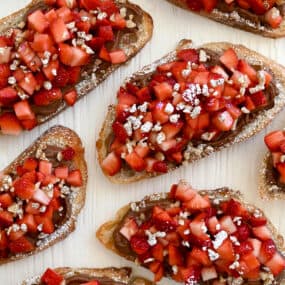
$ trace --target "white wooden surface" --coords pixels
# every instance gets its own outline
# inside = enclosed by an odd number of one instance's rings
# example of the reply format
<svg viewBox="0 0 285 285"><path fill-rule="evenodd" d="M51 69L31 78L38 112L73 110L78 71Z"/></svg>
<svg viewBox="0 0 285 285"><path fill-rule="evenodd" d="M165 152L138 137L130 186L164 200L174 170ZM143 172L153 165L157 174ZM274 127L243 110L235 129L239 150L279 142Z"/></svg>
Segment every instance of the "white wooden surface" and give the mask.
<svg viewBox="0 0 285 285"><path fill-rule="evenodd" d="M268 39L227 27L192 14L171 5L164 0L132 0L139 4L153 16L155 28L152 40L130 63L113 74L100 86L72 108L62 113L56 118L31 132L23 134L18 137L0 137L0 169L4 167L37 138L43 131L56 124L61 124L75 130L81 137L85 146L89 173L89 179L86 204L78 220L77 230L65 240L39 254L20 261L0 266L0 285L9 285L20 284L21 280L29 276L41 273L46 267L71 266L83 266L96 267L132 265L137 273L150 278L153 276L145 270L137 267L116 256L102 247L95 237L95 231L101 223L113 217L117 209L130 201L141 199L144 195L158 191L168 191L171 184L176 182L180 179L185 179L191 182L196 188L212 188L226 185L241 191L249 201L255 203L264 210L281 232L285 236L285 225L282 221L284 202L280 201L270 202L262 202L257 194L258 174L258 168L265 151L263 136L267 131L284 127L285 123L285 110L261 133L244 143L232 147L198 162L166 175L146 181L124 186L113 185L103 176L96 160L95 143L109 103L114 102L116 91L126 76L143 66L160 57L173 49L178 41L183 38L192 38L196 44L211 41L229 41L246 45L285 65L285 41ZM29 0L1 0L0 7L0 16L5 16L27 4ZM173 284L164 279L160 284Z"/></svg>

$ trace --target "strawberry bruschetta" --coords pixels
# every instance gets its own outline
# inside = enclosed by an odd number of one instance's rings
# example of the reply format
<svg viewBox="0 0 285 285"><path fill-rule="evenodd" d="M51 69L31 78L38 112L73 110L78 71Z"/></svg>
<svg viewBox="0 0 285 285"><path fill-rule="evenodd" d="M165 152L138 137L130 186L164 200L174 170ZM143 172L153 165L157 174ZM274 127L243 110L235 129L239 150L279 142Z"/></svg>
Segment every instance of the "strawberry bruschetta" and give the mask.
<svg viewBox="0 0 285 285"><path fill-rule="evenodd" d="M84 157L84 150L80 139L74 132L67 128L59 126L55 126L46 132L7 167L1 172L0 179L0 264L20 259L38 252L49 247L64 238L75 229L75 224L77 217L85 203L85 195L87 179L87 169Z"/></svg>
<svg viewBox="0 0 285 285"><path fill-rule="evenodd" d="M240 45L235 45L227 43L211 43L195 48L190 41L185 40L180 43L177 49L165 57L146 67L129 78L117 93L117 104L110 107L97 142L98 158L105 175L115 183L126 183L166 173L188 162L192 162L250 137L267 125L282 108L285 103L284 87L285 83L285 71L282 66Z"/></svg>
<svg viewBox="0 0 285 285"><path fill-rule="evenodd" d="M166 0L187 10L197 13L203 16L224 24L267 37L275 38L284 37L285 33L284 19L285 15L285 2L278 0Z"/></svg>
<svg viewBox="0 0 285 285"><path fill-rule="evenodd" d="M0 21L0 134L18 134L23 130L29 130L53 117L65 108L74 105L77 100L85 95L93 89L118 67L136 54L146 43L152 35L152 18L138 6L127 1L111 0L34 0L27 7L5 18Z"/></svg>
<svg viewBox="0 0 285 285"><path fill-rule="evenodd" d="M285 134L284 130L276 130L278 131L273 131L266 135L264 139L266 145L269 151L266 155L263 161L261 168L260 193L263 199L285 199L285 191L284 193L285 185Z"/></svg>
<svg viewBox="0 0 285 285"><path fill-rule="evenodd" d="M217 189L213 191L196 191L184 181L172 186L170 193L153 194L138 202L132 203L124 207L118 212L115 220L103 224L97 232L97 236L102 243L117 254L146 267L154 273L156 282L165 277L187 284L211 284L215 285L238 284L284 284L284 278L282 274L285 268L284 246L282 238L260 209L244 202L239 192L232 191L226 188Z"/></svg>
<svg viewBox="0 0 285 285"><path fill-rule="evenodd" d="M24 281L22 285L84 285L152 285L153 283L142 278L138 277L133 277L131 268L112 268L114 267L97 269L91 268L70 268L66 267L64 268L48 269L44 272L42 276L38 276L30 278Z"/></svg>

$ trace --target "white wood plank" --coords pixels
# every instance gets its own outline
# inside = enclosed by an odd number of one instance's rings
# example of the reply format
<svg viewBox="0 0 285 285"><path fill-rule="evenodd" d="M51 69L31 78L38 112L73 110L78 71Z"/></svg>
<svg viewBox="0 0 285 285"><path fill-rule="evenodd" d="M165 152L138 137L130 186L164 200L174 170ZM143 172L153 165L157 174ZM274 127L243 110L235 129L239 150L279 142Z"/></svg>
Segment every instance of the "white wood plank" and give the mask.
<svg viewBox="0 0 285 285"><path fill-rule="evenodd" d="M98 88L78 103L75 108L71 108L48 123L29 133L22 134L19 138L0 137L0 169L12 160L38 136L44 131L55 124L62 124L76 130L84 142L89 170L89 178L87 199L85 208L79 218L77 230L64 241L45 251L27 259L9 264L0 266L0 284L11 285L18 284L26 277L42 272L46 267L67 266L87 266L94 267L132 265L104 249L95 238L95 231L102 222L114 216L115 210L132 200L137 200L147 194L159 191L168 191L171 184L177 182L179 178L189 180L196 188L212 188L226 185L240 190L250 202L254 202L265 210L266 214L270 217L281 233L285 234L285 224L281 221L283 201L262 202L257 194L258 172L258 167L265 152L263 137L266 131L284 127L284 111L279 115L269 127L258 135L244 143L232 147L194 164L180 169L172 173L151 180L125 186L113 185L106 180L98 166L95 150L95 143L109 103L115 102L115 92L125 77L137 69L160 57L175 47L176 43L183 38L192 38L196 44L211 41L228 41L244 44L284 64L285 60L284 52L285 48L285 40L271 40L230 28L189 13L170 5L164 0L134 0L153 15L155 27L153 39L129 64L119 70L111 76ZM26 4L27 0L0 1L0 16L4 16ZM134 266L135 271L151 278L151 274L144 270ZM164 279L160 284L173 284Z"/></svg>

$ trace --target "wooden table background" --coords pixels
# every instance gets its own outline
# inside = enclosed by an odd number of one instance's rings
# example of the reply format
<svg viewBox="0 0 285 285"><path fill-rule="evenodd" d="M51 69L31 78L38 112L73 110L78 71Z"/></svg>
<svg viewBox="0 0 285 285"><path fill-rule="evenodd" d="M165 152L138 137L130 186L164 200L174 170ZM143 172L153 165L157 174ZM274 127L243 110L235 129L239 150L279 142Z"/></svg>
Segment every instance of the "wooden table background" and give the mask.
<svg viewBox="0 0 285 285"><path fill-rule="evenodd" d="M69 266L78 266L98 267L132 265L135 272L151 279L153 275L106 250L95 238L95 231L101 223L113 217L117 209L129 202L141 199L144 195L159 191L169 191L171 183L175 183L180 179L185 179L191 182L194 187L202 189L226 186L240 190L249 202L253 202L263 209L279 229L281 233L285 235L285 225L282 221L285 201L264 202L260 199L257 192L258 180L258 169L266 150L263 141L264 133L285 126L285 111L281 112L267 128L259 134L243 143L229 148L191 165L179 169L167 175L134 184L120 186L111 184L103 175L97 163L97 155L95 151L95 143L109 104L115 102L115 95L118 88L125 78L139 68L159 58L174 48L181 38L191 38L196 44L212 41L229 41L243 44L285 65L285 39L274 40L269 39L227 27L192 14L171 5L164 0L133 0L151 14L154 20L154 34L150 43L129 63L115 72L102 84L73 107L62 113L56 118L31 132L22 134L18 137L0 137L0 169L4 167L36 139L43 131L56 124L61 124L75 130L81 137L85 147L89 173L86 204L78 219L77 230L65 240L41 253L23 260L0 266L0 285L11 285L20 284L24 278L40 273L48 267ZM0 7L0 17L5 16L27 4L29 0L1 0ZM165 279L160 284L173 284Z"/></svg>

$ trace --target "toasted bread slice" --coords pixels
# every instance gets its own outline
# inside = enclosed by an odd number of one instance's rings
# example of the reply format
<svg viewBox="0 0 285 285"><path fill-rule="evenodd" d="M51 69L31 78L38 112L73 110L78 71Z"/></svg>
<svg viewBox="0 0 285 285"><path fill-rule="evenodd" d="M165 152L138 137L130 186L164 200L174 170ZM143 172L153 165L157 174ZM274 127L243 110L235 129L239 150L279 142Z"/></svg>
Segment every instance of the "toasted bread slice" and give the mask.
<svg viewBox="0 0 285 285"><path fill-rule="evenodd" d="M215 143L203 141L197 146L191 145L191 140L189 141L186 150L183 151L183 164L191 163L222 149L243 141L252 136L264 128L274 117L277 113L281 111L285 103L285 69L277 63L241 45L236 45L224 42L220 42L204 44L198 47L193 47L191 41L187 40L182 40L179 44L176 50L157 61L145 67L141 70L135 73L130 77L126 79L125 84L135 82L139 82L153 74L157 66L170 62L176 59L176 53L185 49L194 48L207 50L220 55L227 49L232 48L236 53L240 59L245 59L251 65L259 66L261 69L270 70L274 78L274 85L276 92L272 105L267 108L259 110L252 116L246 119L246 123L242 124L239 128L233 131L229 131L225 138ZM109 109L101 130L97 144L98 159L101 166L108 154L113 135L112 123L113 125L116 115L115 106L111 105ZM162 174L157 172L149 172L143 171L139 172L133 171L130 167L124 166L119 172L112 176L105 174L113 183L128 183L155 176ZM173 170L179 167L174 163L168 162L168 172Z"/></svg>
<svg viewBox="0 0 285 285"><path fill-rule="evenodd" d="M234 191L226 187L213 190L201 190L194 193L192 188L188 183L181 181L178 185L172 186L170 193L159 193L148 196L141 200L125 206L118 211L114 219L103 224L97 231L96 236L106 248L127 259L134 262L140 262L142 266L148 267L148 261L144 261L143 257L136 254L130 245L126 246L138 230L131 231L136 228L131 226L128 232L128 221L134 220L139 221L138 225L145 224L145 231L146 239L152 249L158 242L153 241L155 234L158 229L153 229L153 224L148 225L148 222L153 216L156 210L157 216L153 219L158 219L160 212L163 222L166 218L165 213L168 213L174 219L178 218L178 223L175 228L168 227L167 234L170 229L169 239L163 234L163 228L159 227L160 233L159 237L163 237L160 244L164 245L165 240L171 240L177 246L176 239L171 239L173 231L179 234L179 241L187 239L189 244L183 244L183 250L190 252L192 249L203 245L204 244L192 244L192 238L188 239L188 235L194 233L194 237L196 229L187 223L187 219L194 222L202 216L204 212L199 212L196 204L197 197L204 199L208 205L204 205L204 208L210 206L220 212L209 212L224 216L231 215L233 223L238 227L243 223L243 217L234 217L237 213L241 214L245 209L249 215L255 217L260 221L266 218L267 220L266 226L270 232L271 237L279 253L284 256L285 250L283 238L261 210L255 206L244 201L242 194L238 191ZM226 231L228 237L232 237L229 229L221 222L223 218L219 215L217 225L212 226L209 224L201 231L200 242L204 239L203 234L207 240L210 236L214 247L205 244L205 249L209 247L215 251L219 251L220 244L216 246L214 240L219 235L220 231ZM285 280L284 274L282 272L275 280L271 279L272 284L283 284ZM236 205L237 201L241 206L233 206L225 210L221 210L224 202L232 201L232 198L235 202L231 205ZM229 238L236 246L240 245L235 238ZM208 253L212 264L206 263L211 267L216 258L211 259L210 255L214 252ZM154 206L166 210L162 214L157 208L154 212ZM177 207L183 206L182 212L175 212ZM186 264L198 264L188 259ZM185 226L184 230L190 229L188 233L178 228ZM152 228L148 230L152 232L153 236L147 233L148 226ZM142 231L139 227L139 232L138 236L142 236ZM151 261L152 255L146 255ZM169 277L169 271L163 276ZM191 200L196 202L190 206ZM175 270L173 269L174 275L177 270L177 265ZM283 267L285 267L285 262L283 259ZM227 277L221 281L226 282ZM182 262L181 267L186 266ZM200 284L208 284L205 281ZM241 237L237 235L238 241ZM195 218L191 218L192 213ZM164 224L166 229L168 224ZM121 248L125 248L123 253ZM241 223L237 222L240 218ZM149 249L148 253L153 251ZM224 285L229 283L220 283ZM268 284L266 283L257 283L260 284ZM172 225L170 221L168 225ZM116 240L120 245L116 244ZM268 275L263 281L268 278ZM256 254L258 257L258 250ZM244 284L251 284L250 282ZM154 222L158 225L158 222ZM120 230L124 227L124 230Z"/></svg>
<svg viewBox="0 0 285 285"><path fill-rule="evenodd" d="M139 52L152 37L153 23L151 16L138 6L127 1L113 0L120 9L125 9L125 17L132 16L131 25L118 32L114 31L114 40L112 46L107 48L119 49L124 51L127 61L129 60ZM63 92L71 88L76 90L77 96L75 101L80 99L94 89L114 71L124 63L114 64L98 58L99 51L96 51L96 55L92 54L90 61L86 66L80 66L82 67L79 80L75 85L71 84L65 84ZM19 29L19 27L27 26L27 16L37 9L47 9L49 6L45 4L45 0L33 0L28 6L0 20L0 35L10 35L12 29ZM36 117L36 123L29 122L24 128L28 130L49 120L74 103L74 100L68 104L64 97L59 100L53 102L48 105L38 106L31 99L30 105ZM43 78L48 82L51 80ZM17 132L20 127L18 127ZM40 89L44 90L45 88Z"/></svg>
<svg viewBox="0 0 285 285"><path fill-rule="evenodd" d="M279 27L274 29L269 26L271 25L264 25L261 21L257 21L258 15L252 13L248 11L241 8L239 8L240 10L245 12L240 15L239 11L225 12L221 11L216 7L210 14L202 10L196 13L213 20L229 26L264 36L265 37L276 38L285 37L285 29L284 18ZM185 0L166 0L169 2L189 11L194 12L189 9L187 5ZM253 15L254 21L249 17Z"/></svg>
<svg viewBox="0 0 285 285"><path fill-rule="evenodd" d="M33 245L32 250L20 251L21 245L14 244L13 252L8 250L10 245L2 247L0 264L11 262L37 253L66 238L69 234L75 230L76 222L78 216L85 203L86 188L88 175L87 174L87 167L84 156L84 149L81 140L75 132L63 126L54 126L48 130L1 172L0 179L1 190L0 195L10 195L10 193L16 193L14 197L7 205L1 204L2 212L14 214L14 219L9 223L4 226L1 237L5 236L6 243L16 232L23 230L25 236ZM23 200L24 197L18 192L15 182L24 179L26 173L41 177L41 179L51 178L51 180L44 180L36 183L32 189L33 193L39 191L44 200L36 198L32 193L32 198ZM68 167L69 174L73 171L80 171L80 184L75 184L67 178L57 178L55 171L56 167ZM52 208L52 220L54 227L52 230L46 229L44 219L42 226L38 220L42 216L47 217L48 213ZM47 161L52 161L52 175L42 174L40 163ZM31 167L36 170L28 171L24 163L31 158L35 159L39 162L36 167ZM61 158L64 149L73 150L71 157ZM17 205L20 200L20 212L16 211L13 206ZM58 207L51 205L51 201L61 203ZM53 220L55 213L58 217L58 221ZM31 218L33 222L31 220L25 219L26 214ZM4 229L8 229L7 234L4 234ZM33 206L28 210L28 204ZM21 223L25 224L24 229ZM22 184L24 189L26 184ZM20 234L20 239L24 236ZM15 236L16 241L19 236ZM40 178L36 178L37 182ZM61 215L59 211L63 211ZM36 220L36 224L32 225ZM62 209L57 208L61 206Z"/></svg>
<svg viewBox="0 0 285 285"><path fill-rule="evenodd" d="M132 276L132 269L127 267L121 268L113 268L115 267L97 269L93 268L73 268L66 267L62 268L58 268L54 269L55 272L63 277L67 285L69 284L68 280L72 281L75 280L79 280L81 283L86 282L93 280L102 280L101 284L105 284L104 281L108 284L137 285L149 285L153 284L153 283L145 279L138 277ZM23 282L22 285L35 285L40 284L40 276L36 276L28 279Z"/></svg>

